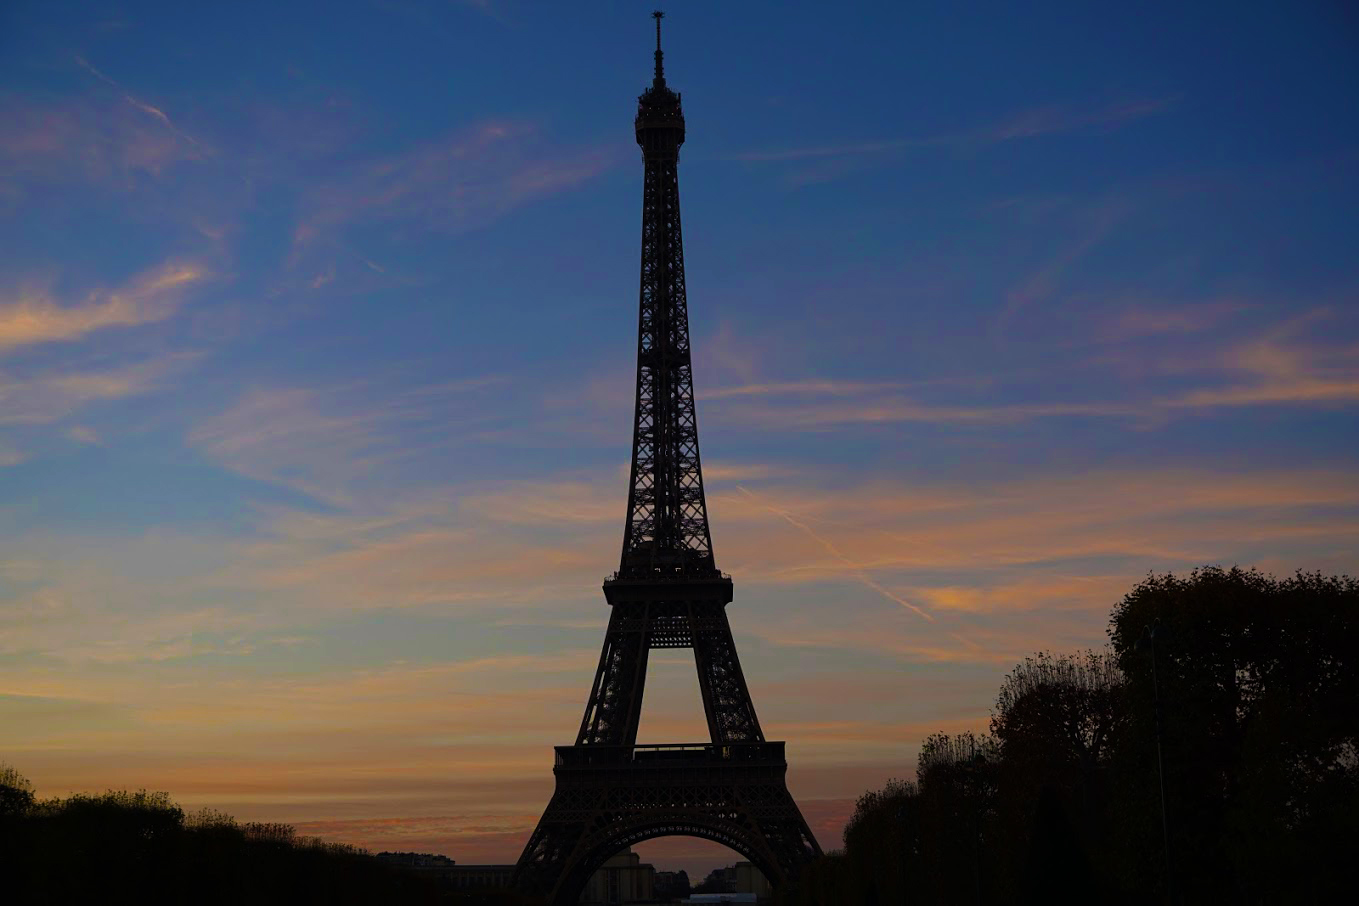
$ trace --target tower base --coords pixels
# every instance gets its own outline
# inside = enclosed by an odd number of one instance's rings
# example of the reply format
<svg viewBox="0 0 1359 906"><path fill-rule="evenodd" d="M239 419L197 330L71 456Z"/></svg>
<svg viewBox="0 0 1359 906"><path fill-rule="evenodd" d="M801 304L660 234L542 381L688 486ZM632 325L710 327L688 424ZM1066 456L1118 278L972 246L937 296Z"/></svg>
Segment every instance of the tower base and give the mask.
<svg viewBox="0 0 1359 906"><path fill-rule="evenodd" d="M564 746L556 748L556 790L518 862L515 885L526 893L545 897L552 906L574 905L589 878L608 858L624 848L655 837L682 835L709 839L735 850L757 867L776 888L797 875L801 867L821 852L785 783L786 762L783 741L716 746L708 744L637 746Z"/></svg>

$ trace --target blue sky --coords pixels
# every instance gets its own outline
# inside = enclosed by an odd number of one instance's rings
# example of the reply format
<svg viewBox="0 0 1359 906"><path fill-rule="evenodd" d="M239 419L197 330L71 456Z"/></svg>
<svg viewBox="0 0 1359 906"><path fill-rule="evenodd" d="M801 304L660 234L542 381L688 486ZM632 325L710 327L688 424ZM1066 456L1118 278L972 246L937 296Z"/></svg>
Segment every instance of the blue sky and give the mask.
<svg viewBox="0 0 1359 906"><path fill-rule="evenodd" d="M615 565L624 514L636 309L641 167L630 120L651 68L651 3L449 2L316 4L6 4L0 15L0 721L0 752L46 793L138 785L378 848L436 849L464 861L512 861L550 791L550 746L573 738L607 617L597 583ZM1359 277L1353 212L1359 208L1359 20L1346 4L852 4L684 2L666 7L667 73L689 118L681 180L699 412L716 556L738 585L730 614L765 728L790 741L791 783L827 847L859 791L910 771L919 741L931 730L980 727L1004 671L1029 652L1100 644L1109 607L1146 572L1222 563L1353 572L1358 531ZM642 733L667 742L703 732L691 666L676 656L655 666ZM692 868L713 855L679 843L654 858Z"/></svg>

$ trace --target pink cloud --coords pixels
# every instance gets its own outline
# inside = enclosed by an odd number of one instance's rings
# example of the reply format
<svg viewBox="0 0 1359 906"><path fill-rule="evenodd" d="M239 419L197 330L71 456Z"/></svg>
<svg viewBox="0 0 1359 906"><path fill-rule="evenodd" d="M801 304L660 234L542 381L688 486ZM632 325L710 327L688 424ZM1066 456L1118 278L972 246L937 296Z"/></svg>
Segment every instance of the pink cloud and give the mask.
<svg viewBox="0 0 1359 906"><path fill-rule="evenodd" d="M533 127L521 122L491 122L359 167L311 194L294 234L296 246L304 247L339 228L356 223L388 221L394 219L413 220L430 229L459 231L483 225L527 203L577 187L600 173L612 163L609 153L597 148L560 149L546 146Z"/></svg>
<svg viewBox="0 0 1359 906"><path fill-rule="evenodd" d="M21 197L35 186L62 184L74 178L116 189L131 189L136 172L156 176L181 163L204 159L208 154L203 146L128 103L109 103L89 98L58 106L40 107L10 103L0 107L0 168L6 175L0 188L13 197Z"/></svg>

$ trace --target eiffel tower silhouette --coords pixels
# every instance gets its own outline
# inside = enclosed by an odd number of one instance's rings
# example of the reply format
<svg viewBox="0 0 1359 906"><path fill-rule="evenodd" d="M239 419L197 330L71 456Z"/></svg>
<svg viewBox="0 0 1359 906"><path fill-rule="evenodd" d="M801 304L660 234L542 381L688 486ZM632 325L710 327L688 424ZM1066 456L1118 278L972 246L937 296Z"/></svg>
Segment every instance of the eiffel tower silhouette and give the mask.
<svg viewBox="0 0 1359 906"><path fill-rule="evenodd" d="M628 510L619 570L602 586L612 612L595 678L575 745L556 747L556 789L516 866L516 885L559 906L575 903L588 879L608 858L625 847L659 836L686 835L714 840L744 855L777 887L821 852L787 787L784 742L765 740L744 678L725 609L733 597L733 584L715 567L701 471L694 398L679 206L678 161L686 130L679 95L666 85L657 11L654 81L640 97L634 126L645 164L635 419ZM636 745L649 651L654 648L692 648L711 739L699 744Z"/></svg>

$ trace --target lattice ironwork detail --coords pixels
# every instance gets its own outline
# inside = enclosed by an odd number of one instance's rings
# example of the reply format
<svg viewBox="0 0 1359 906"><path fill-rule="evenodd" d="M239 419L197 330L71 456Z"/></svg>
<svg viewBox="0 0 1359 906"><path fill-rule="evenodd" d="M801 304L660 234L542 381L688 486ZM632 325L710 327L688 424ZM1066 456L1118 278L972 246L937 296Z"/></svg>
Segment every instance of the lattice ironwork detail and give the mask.
<svg viewBox="0 0 1359 906"><path fill-rule="evenodd" d="M776 886L791 878L820 851L785 784L782 742L716 747L616 747L588 750L595 755L589 763L576 763L577 747L558 748L557 789L517 865L517 883L521 889L547 898L555 906L573 903L586 881L605 860L623 848L658 836L685 835L714 840L744 855Z"/></svg>
<svg viewBox="0 0 1359 906"><path fill-rule="evenodd" d="M731 588L729 579L713 583L689 583L643 587L638 594L655 594L655 598L615 602L606 638L576 745L625 746L635 745L644 689L649 650L653 648L692 648L711 739L714 744L765 741L742 671L725 608ZM684 600L686 591L697 596L698 591L710 592L706 599ZM605 590L617 592L619 580L612 580Z"/></svg>
<svg viewBox="0 0 1359 906"><path fill-rule="evenodd" d="M657 72L652 87L640 96L635 126L644 161L641 269L635 417L628 509L619 574L641 576L655 573L701 575L716 574L702 479L693 386L678 184L679 148L686 135L680 96L665 84L658 49Z"/></svg>
<svg viewBox="0 0 1359 906"><path fill-rule="evenodd" d="M645 164L636 406L627 520L619 571L603 584L612 612L590 695L575 744L557 749L556 790L519 861L515 883L557 906L573 903L592 873L618 850L652 837L681 834L713 839L745 855L777 887L821 852L787 787L783 743L765 741L738 657L725 606L732 600L732 582L715 567L703 488L694 400L678 196L678 151L685 134L679 95L668 88L662 72L658 13L655 79L640 99L635 129ZM707 744L639 747L636 742L650 649L692 648L710 736Z"/></svg>

